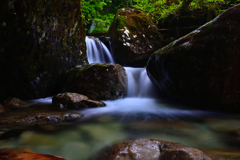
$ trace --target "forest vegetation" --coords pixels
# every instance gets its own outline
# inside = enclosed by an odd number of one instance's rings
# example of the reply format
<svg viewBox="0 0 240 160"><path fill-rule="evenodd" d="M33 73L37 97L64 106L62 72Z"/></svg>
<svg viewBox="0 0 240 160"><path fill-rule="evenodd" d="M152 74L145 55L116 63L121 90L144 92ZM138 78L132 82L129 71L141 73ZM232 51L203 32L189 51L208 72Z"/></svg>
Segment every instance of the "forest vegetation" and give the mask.
<svg viewBox="0 0 240 160"><path fill-rule="evenodd" d="M181 15L187 14L190 16L202 17L203 13L207 13L211 12L212 15L208 14L208 21L220 14L230 7L234 6L240 2L240 0L125 0L127 1L119 0L83 0L82 3L83 9L82 7L83 13L87 27L87 33L102 33L107 32L112 20L114 17L118 9L128 7L132 7L140 9L146 12L149 17L153 20L153 22L159 26L166 27L164 24L167 19L168 21L170 16L172 19ZM94 25L94 27L90 26Z"/></svg>

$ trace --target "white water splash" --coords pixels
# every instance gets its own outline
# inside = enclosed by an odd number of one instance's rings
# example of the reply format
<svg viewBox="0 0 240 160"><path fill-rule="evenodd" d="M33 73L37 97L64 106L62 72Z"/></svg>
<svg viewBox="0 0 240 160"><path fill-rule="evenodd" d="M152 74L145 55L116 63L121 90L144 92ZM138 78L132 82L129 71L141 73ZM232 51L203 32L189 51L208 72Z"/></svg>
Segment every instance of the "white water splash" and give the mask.
<svg viewBox="0 0 240 160"><path fill-rule="evenodd" d="M124 67L126 71L128 79L127 97L146 97L153 98L158 96L158 94L159 90L154 85L148 77L145 68L138 68L128 67Z"/></svg>
<svg viewBox="0 0 240 160"><path fill-rule="evenodd" d="M201 117L213 114L213 113L208 111L192 110L184 109L180 109L172 108L176 106L174 105L176 104L171 104L162 100L149 98L127 98L123 99L104 101L107 105L107 107L104 107L87 109L80 111L84 116L84 118L95 117L103 115L118 116L122 117L122 119L131 117L129 118L133 119L137 116L139 115L143 115L145 121L146 120L153 119L157 117L158 118L176 119L178 118L185 117Z"/></svg>

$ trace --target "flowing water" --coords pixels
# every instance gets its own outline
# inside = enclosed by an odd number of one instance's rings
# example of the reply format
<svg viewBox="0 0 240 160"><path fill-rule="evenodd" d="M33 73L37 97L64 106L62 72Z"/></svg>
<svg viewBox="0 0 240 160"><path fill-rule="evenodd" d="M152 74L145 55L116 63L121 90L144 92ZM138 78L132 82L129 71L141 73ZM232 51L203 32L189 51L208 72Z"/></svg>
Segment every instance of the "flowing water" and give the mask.
<svg viewBox="0 0 240 160"><path fill-rule="evenodd" d="M125 67L128 79L128 84L127 97L123 99L103 101L107 104L107 107L96 108L76 110L75 111L82 113L84 116L76 121L55 125L47 125L31 127L24 131L16 137L5 139L0 139L0 148L29 148L38 153L56 155L71 160L87 160L98 153L104 148L118 142L141 138L149 138L180 143L186 145L204 150L231 151L240 152L240 120L239 115L231 115L212 111L192 110L187 107L163 98L159 97L157 88L151 82L147 76L145 68L139 68ZM107 62L114 63L111 53L100 51L94 51L97 49L105 49L104 44L99 42L99 40L86 37L88 54L91 63L102 62ZM51 104L51 97L33 100L35 103L44 105ZM101 43L102 47L97 46Z"/></svg>

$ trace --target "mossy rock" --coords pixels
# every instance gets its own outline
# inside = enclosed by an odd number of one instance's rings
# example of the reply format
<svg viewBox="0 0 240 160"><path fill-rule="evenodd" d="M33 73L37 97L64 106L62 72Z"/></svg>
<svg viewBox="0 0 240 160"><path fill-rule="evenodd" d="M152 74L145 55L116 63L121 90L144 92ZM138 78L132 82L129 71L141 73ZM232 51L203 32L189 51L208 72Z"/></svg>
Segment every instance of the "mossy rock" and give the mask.
<svg viewBox="0 0 240 160"><path fill-rule="evenodd" d="M9 0L2 0L0 3L0 9L2 14L0 16L0 41L1 45L0 50L0 71L1 75L0 92L0 100L10 97L16 97L22 99L29 99L51 95L53 95L59 87L61 77L64 72L75 64L86 64L87 60L86 56L85 31L80 2L79 0L61 0L63 1L51 0L46 1L40 0L19 0L15 1Z"/></svg>
<svg viewBox="0 0 240 160"><path fill-rule="evenodd" d="M162 41L161 36L156 26L146 14L146 13L141 10L133 8L123 8L118 10L112 22L107 35L111 38L113 53L116 58L120 64L126 65L131 64L145 65L146 61L153 52L162 47Z"/></svg>
<svg viewBox="0 0 240 160"><path fill-rule="evenodd" d="M240 24L240 5L237 5L224 12L213 20L185 36L171 43L165 47L155 52L148 61L147 70L148 75L152 81L154 83L165 93L190 106L200 108L233 111L231 112L240 111L240 64L238 61L240 58L240 32L239 28Z"/></svg>
<svg viewBox="0 0 240 160"><path fill-rule="evenodd" d="M88 65L78 66L71 69L66 73L66 82L65 80L63 91L66 92L72 92L79 93L85 95L91 99L98 100L102 100L115 99L122 98L126 96L127 84L127 78L125 70L121 65L115 64L90 64Z"/></svg>

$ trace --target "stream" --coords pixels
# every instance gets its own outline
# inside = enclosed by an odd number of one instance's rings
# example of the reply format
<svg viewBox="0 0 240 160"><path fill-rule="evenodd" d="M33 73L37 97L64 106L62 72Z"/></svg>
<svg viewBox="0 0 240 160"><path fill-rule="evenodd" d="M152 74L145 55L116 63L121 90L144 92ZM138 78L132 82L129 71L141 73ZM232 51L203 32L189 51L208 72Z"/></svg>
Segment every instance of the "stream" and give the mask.
<svg viewBox="0 0 240 160"><path fill-rule="evenodd" d="M0 139L0 148L29 148L38 153L56 155L71 160L87 160L98 153L104 148L123 141L141 138L147 138L180 143L185 145L203 150L229 151L240 152L240 120L239 115L229 114L214 111L194 110L167 99L159 98L157 88L152 84L147 75L145 68L139 68L125 67L128 79L128 86L127 97L123 99L111 100L104 101L107 105L107 107L85 109L74 110L83 114L84 116L76 121L66 122L62 124L48 125L42 125L26 128L19 135L5 139ZM114 59L111 55L106 46L96 38L86 37L87 49L87 53L91 63L114 63ZM50 97L30 101L40 105L47 105L51 104L51 97Z"/></svg>

